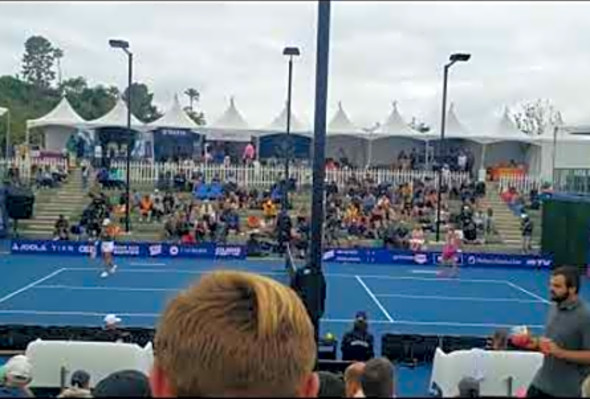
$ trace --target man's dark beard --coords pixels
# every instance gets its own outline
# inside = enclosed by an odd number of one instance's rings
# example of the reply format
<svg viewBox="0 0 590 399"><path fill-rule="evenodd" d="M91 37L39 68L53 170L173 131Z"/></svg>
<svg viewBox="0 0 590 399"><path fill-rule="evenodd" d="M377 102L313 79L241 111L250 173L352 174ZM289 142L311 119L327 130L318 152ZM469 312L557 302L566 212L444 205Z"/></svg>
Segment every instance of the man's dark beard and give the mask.
<svg viewBox="0 0 590 399"><path fill-rule="evenodd" d="M557 296L556 294L552 292L551 295L551 299L552 301L558 303L556 304L560 304L568 300L569 296L569 293L567 293L561 296Z"/></svg>

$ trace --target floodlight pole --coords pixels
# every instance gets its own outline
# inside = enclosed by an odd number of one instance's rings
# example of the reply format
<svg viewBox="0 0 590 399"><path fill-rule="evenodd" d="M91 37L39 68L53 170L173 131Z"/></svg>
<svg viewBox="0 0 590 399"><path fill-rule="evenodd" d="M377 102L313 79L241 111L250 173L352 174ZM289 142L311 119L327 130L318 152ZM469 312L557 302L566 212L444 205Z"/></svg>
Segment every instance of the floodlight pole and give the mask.
<svg viewBox="0 0 590 399"><path fill-rule="evenodd" d="M290 135L291 113L292 80L293 60L293 55L289 55L288 70L288 88L286 116L286 136L287 144L285 147L285 165L284 172L285 170L284 185L282 203L282 209L287 211L289 206L289 172L290 154L291 146Z"/></svg>

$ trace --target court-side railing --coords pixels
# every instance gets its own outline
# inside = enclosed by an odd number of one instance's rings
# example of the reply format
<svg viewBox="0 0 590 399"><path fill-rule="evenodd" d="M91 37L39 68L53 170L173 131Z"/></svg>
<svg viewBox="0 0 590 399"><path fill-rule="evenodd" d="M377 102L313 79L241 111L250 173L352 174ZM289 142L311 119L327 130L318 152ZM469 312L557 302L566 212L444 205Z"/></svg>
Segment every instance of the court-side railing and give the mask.
<svg viewBox="0 0 590 399"><path fill-rule="evenodd" d="M540 190L545 182L542 178L538 176L528 175L505 175L500 178L498 182L498 186L501 191L511 188L515 188L518 192L527 193L534 189Z"/></svg>
<svg viewBox="0 0 590 399"><path fill-rule="evenodd" d="M53 168L62 167L66 167L67 163L66 159L58 158L28 158L17 157L9 159L0 158L0 168L3 177L6 174L10 168L15 168L18 170L19 178L24 181L30 181L33 166L43 168L48 167Z"/></svg>
<svg viewBox="0 0 590 399"><path fill-rule="evenodd" d="M130 180L135 183L151 184L167 176L172 177L178 173L189 179L195 174L201 174L207 182L216 177L223 181L233 180L240 185L251 187L269 187L276 183L284 174L284 168L277 166L263 166L257 163L251 166L196 163L186 162L174 163L170 162L158 163L139 161L132 161L130 165ZM359 179L370 177L378 184L386 182L390 182L395 184L411 182L417 179L431 178L436 185L437 181L437 173L431 171L372 169L348 169L346 170L326 170L326 181L333 181L340 186L344 184L352 177ZM312 179L312 168L305 166L291 166L289 172L291 177L295 179L299 186L311 185ZM443 178L443 182L455 184L469 179L468 173L448 173ZM111 163L112 167L116 168L126 174L126 161L116 161Z"/></svg>

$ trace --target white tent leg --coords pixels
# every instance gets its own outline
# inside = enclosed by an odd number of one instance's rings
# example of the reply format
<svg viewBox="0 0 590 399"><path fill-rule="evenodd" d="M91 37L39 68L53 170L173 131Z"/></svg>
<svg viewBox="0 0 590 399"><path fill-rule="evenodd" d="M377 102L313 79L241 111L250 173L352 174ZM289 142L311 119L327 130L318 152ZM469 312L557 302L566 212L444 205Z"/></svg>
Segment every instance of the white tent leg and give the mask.
<svg viewBox="0 0 590 399"><path fill-rule="evenodd" d="M371 166L372 160L372 154L373 140L368 139L368 155L367 159L366 168L367 169Z"/></svg>
<svg viewBox="0 0 590 399"><path fill-rule="evenodd" d="M486 176L485 160L487 144L482 144L482 151L480 167L478 175L478 180L484 182L485 182Z"/></svg>

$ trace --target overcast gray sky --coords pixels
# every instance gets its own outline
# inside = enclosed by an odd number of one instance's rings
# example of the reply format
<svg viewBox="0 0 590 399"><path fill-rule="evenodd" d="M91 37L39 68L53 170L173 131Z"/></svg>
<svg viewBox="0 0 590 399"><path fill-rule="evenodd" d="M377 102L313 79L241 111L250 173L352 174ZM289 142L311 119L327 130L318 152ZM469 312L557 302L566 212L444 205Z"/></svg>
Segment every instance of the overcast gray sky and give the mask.
<svg viewBox="0 0 590 399"><path fill-rule="evenodd" d="M548 98L562 111L566 124L590 120L590 24L590 2L404 2L332 1L328 120L334 114L339 100L356 125L367 126L386 118L393 100L398 100L400 110L406 119L417 116L438 127L442 80L442 67L451 52L471 52L472 61L452 67L448 98L455 103L458 116L471 128L476 129L502 111L504 105L511 105L523 99ZM152 88L158 105L165 109L174 94L193 86L201 91L201 106L210 124L222 113L232 95L249 124L256 127L267 125L281 109L286 98L287 64L281 52L285 45L298 45L302 52L294 67L293 112L311 127L313 115L317 3L313 2L112 2L0 2L0 74L19 73L24 41L31 35L42 35L64 50L63 69L65 78L84 74L93 84L98 82L125 87L127 62L122 54L108 47L108 38L123 38L130 41L136 58L135 77Z"/></svg>

